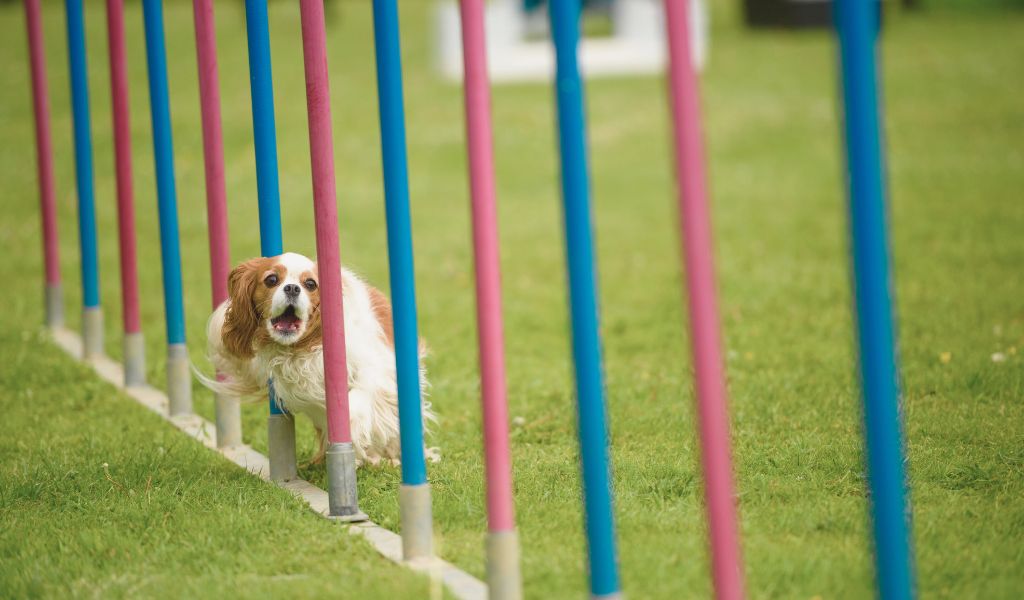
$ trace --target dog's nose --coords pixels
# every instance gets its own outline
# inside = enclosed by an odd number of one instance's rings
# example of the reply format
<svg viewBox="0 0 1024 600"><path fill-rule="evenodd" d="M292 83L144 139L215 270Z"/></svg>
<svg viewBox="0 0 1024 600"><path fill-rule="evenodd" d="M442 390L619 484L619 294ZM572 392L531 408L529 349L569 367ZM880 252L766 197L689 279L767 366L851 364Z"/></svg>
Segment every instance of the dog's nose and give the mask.
<svg viewBox="0 0 1024 600"><path fill-rule="evenodd" d="M283 288L284 293L289 297L297 297L300 293L301 289L299 285L295 284L286 284Z"/></svg>

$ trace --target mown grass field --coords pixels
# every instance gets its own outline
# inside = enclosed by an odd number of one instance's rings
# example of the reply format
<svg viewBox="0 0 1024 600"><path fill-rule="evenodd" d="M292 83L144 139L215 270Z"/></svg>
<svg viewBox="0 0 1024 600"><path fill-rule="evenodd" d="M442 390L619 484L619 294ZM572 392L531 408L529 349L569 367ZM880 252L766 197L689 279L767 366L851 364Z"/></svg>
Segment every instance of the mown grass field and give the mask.
<svg viewBox="0 0 1024 600"><path fill-rule="evenodd" d="M920 592L929 598L1013 598L1024 588L1024 235L1024 79L1024 12L992 6L976 11L889 12L882 49L900 341ZM755 598L865 598L872 590L850 310L833 43L826 33L753 33L741 27L732 7L718 4L703 91L748 589ZM0 238L5 327L0 328L0 377L4 430L0 444L0 596L259 596L425 597L430 584L388 563L287 497L200 448L65 357L40 334L42 276L30 102L22 9L18 3L0 5L0 180L3 192ZM659 78L594 80L587 89L615 490L623 584L633 598L702 598L710 593L674 211L664 84ZM533 598L579 598L586 590L551 92L545 84L496 88L494 99L500 206L516 504L527 596ZM404 2L402 10L414 229L422 333L430 345L431 398L442 420L432 440L445 457L430 468L439 548L445 558L482 578L485 523L461 90L438 80L431 69L432 13L428 3ZM343 261L386 290L387 271L369 2L332 2L328 22ZM168 2L165 8L189 347L200 366L210 300L198 94L190 2ZM297 4L274 2L271 9L285 248L314 254L308 148ZM259 245L242 3L217 3L232 260L256 255ZM163 386L164 336L154 184L140 6L126 7L143 313L151 383ZM102 3L86 4L103 301L109 354L120 356L120 305L105 26ZM64 24L59 2L44 6L68 324L78 326L80 301ZM361 470L361 507L384 526L398 528L397 468ZM246 442L265 450L265 406L244 410ZM196 385L197 410L212 419L212 397ZM312 452L312 432L302 424L300 456ZM303 475L323 484L322 466Z"/></svg>

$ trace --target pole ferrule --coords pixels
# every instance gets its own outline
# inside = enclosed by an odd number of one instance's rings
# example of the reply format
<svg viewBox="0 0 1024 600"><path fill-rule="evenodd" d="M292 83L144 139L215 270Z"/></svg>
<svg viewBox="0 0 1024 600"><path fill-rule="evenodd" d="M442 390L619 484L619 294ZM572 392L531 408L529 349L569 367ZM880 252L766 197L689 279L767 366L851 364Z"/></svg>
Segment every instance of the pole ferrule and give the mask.
<svg viewBox="0 0 1024 600"><path fill-rule="evenodd" d="M145 355L144 334L141 331L132 333L125 333L123 340L124 372L124 383L125 387L143 386L146 382Z"/></svg>
<svg viewBox="0 0 1024 600"><path fill-rule="evenodd" d="M83 359L88 360L95 358L100 357L104 354L104 339L103 316L102 309L99 305L92 307L85 307L83 310L82 323L82 337Z"/></svg>
<svg viewBox="0 0 1024 600"><path fill-rule="evenodd" d="M519 557L520 553L517 530L510 530L489 532L487 538L487 579L489 591L489 600L519 600L523 598Z"/></svg>
<svg viewBox="0 0 1024 600"><path fill-rule="evenodd" d="M331 443L326 453L326 465L328 484L329 516L345 522L356 522L369 520L367 515L358 508L358 497L355 450L351 442Z"/></svg>
<svg viewBox="0 0 1024 600"><path fill-rule="evenodd" d="M228 448L242 445L242 431L239 399L216 393L215 398L216 439L218 448Z"/></svg>
<svg viewBox="0 0 1024 600"><path fill-rule="evenodd" d="M401 484L399 495L403 552L403 558L407 561L433 557L432 501L429 482L415 485Z"/></svg>
<svg viewBox="0 0 1024 600"><path fill-rule="evenodd" d="M192 378L188 356L187 346L183 343L168 344L167 367L167 387L169 402L169 412L171 417L192 414Z"/></svg>
<svg viewBox="0 0 1024 600"><path fill-rule="evenodd" d="M297 478L296 452L295 445L295 428L293 415L285 413L271 413L268 418L268 451L270 467L270 479L275 482L288 481Z"/></svg>
<svg viewBox="0 0 1024 600"><path fill-rule="evenodd" d="M47 283L45 289L45 322L47 327L54 328L59 328L65 325L62 288L60 283Z"/></svg>

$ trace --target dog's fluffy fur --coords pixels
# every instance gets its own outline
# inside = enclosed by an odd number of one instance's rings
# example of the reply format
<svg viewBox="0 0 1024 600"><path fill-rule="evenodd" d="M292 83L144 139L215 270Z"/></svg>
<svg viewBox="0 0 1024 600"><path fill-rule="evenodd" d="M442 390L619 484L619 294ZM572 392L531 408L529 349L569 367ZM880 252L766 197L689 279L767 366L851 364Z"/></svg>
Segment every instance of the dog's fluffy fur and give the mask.
<svg viewBox="0 0 1024 600"><path fill-rule="evenodd" d="M316 428L321 447L313 461L321 460L325 451L326 416L319 280L316 263L303 255L288 253L275 257L249 259L234 269L229 276L229 298L214 311L208 323L208 354L218 373L217 382L204 377L204 382L215 391L242 399L266 398L268 378L272 380L280 406L288 412L308 415ZM358 462L375 464L383 459L397 464L400 455L396 368L390 303L387 298L348 269L341 269L351 432ZM435 420L428 402L422 403L425 423ZM420 380L423 391L427 387L421 346Z"/></svg>

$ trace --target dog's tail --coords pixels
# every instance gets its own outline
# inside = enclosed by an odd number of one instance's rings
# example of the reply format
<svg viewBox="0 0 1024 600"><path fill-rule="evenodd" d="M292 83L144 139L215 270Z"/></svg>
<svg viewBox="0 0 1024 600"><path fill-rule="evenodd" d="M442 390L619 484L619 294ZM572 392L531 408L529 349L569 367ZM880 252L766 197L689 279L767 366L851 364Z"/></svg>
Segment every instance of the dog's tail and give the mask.
<svg viewBox="0 0 1024 600"><path fill-rule="evenodd" d="M223 396L236 398L242 402L257 401L266 397L266 386L256 384L252 382L219 374L214 377L210 377L201 371L195 364L190 362L191 369L194 376L199 383L216 394Z"/></svg>
<svg viewBox="0 0 1024 600"><path fill-rule="evenodd" d="M194 363L190 363L191 369L196 379L204 386L218 395L236 398L241 401L256 401L266 396L266 384L259 377L246 377L246 365L226 355L220 341L223 324L227 308L227 302L220 305L211 315L207 324L207 355L216 372L215 376L211 377L201 371Z"/></svg>

